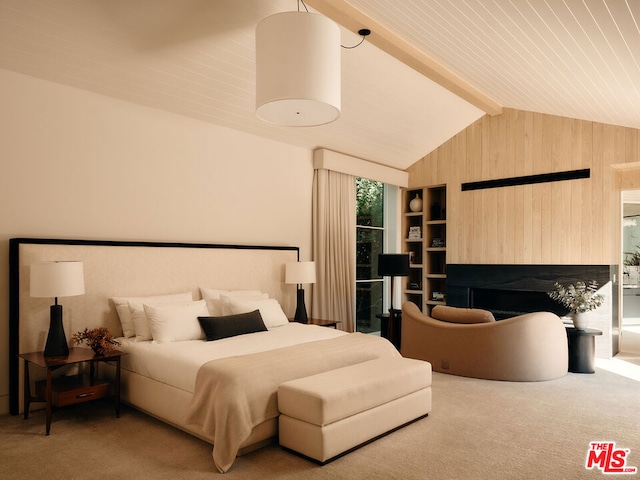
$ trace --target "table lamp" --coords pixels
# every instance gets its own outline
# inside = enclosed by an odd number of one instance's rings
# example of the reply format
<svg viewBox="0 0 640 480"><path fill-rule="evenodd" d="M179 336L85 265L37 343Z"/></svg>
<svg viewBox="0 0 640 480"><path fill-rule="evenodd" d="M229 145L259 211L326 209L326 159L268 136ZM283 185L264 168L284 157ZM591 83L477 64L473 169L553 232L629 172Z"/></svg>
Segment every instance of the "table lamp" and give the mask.
<svg viewBox="0 0 640 480"><path fill-rule="evenodd" d="M285 277L285 283L290 284L297 284L297 304L294 318L296 322L303 323L308 323L308 319L307 314L304 297L304 290L301 284L310 283L315 283L316 279L316 275L315 262L311 261L306 261L304 262L292 262L286 264Z"/></svg>
<svg viewBox="0 0 640 480"><path fill-rule="evenodd" d="M83 267L83 263L79 261L52 261L34 263L30 265L30 297L54 297L54 304L50 308L50 323L44 353L48 357L69 355L69 350L63 326L63 311L62 306L58 304L58 297L62 297L80 295L85 293Z"/></svg>
<svg viewBox="0 0 640 480"><path fill-rule="evenodd" d="M394 343L393 334L394 309L393 305L395 276L409 276L410 270L409 254L379 254L378 261L378 275L383 277L387 276L391 277L391 292L390 311L388 329L388 340Z"/></svg>

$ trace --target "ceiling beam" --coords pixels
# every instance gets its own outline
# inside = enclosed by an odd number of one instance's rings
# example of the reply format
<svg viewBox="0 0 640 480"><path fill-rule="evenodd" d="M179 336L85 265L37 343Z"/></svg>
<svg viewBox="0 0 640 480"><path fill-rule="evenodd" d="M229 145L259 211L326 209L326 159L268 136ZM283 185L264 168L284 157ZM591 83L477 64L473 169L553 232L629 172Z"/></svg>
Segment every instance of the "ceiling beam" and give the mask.
<svg viewBox="0 0 640 480"><path fill-rule="evenodd" d="M305 0L305 3L350 31L355 32L363 28L370 29L372 33L367 37L367 41L441 86L490 115L498 115L502 113L502 106L492 99L419 50L378 22L343 0Z"/></svg>

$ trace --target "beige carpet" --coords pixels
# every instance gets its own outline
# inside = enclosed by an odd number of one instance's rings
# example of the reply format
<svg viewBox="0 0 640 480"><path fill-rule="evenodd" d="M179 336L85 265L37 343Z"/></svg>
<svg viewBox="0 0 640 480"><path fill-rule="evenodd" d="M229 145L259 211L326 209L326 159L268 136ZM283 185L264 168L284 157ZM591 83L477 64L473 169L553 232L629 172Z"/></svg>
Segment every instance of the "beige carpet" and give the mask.
<svg viewBox="0 0 640 480"><path fill-rule="evenodd" d="M618 447L630 449L627 466L640 466L640 375L636 380L599 368L595 375L570 374L556 381L537 383L504 383L433 374L433 410L430 416L322 467L286 452L274 445L240 458L224 477L216 472L211 457L211 446L125 406L120 420L113 418L112 404L100 402L61 409L55 414L50 437L44 436L44 411L34 412L28 420L10 416L0 417L0 479L76 479L99 478L128 479L316 479L573 479L612 478L598 470L586 470L584 464L590 440L615 441ZM638 474L619 476L625 478L640 478Z"/></svg>

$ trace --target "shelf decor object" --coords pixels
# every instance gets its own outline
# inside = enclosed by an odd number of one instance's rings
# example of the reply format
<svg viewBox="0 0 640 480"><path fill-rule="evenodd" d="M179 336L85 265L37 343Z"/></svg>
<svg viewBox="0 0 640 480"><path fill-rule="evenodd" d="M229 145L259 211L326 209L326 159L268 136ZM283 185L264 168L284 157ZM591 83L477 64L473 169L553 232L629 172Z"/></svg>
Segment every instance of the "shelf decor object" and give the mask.
<svg viewBox="0 0 640 480"><path fill-rule="evenodd" d="M422 211L423 203L422 199L420 198L419 194L416 194L414 198L410 201L409 206L411 211L414 212L420 212Z"/></svg>
<svg viewBox="0 0 640 480"><path fill-rule="evenodd" d="M420 239L422 236L421 226L412 226L410 228L409 226L409 231L408 238L411 239Z"/></svg>
<svg viewBox="0 0 640 480"><path fill-rule="evenodd" d="M306 261L304 262L294 262L286 263L285 270L285 284L297 284L297 304L294 318L296 322L303 323L308 323L308 318L305 304L303 284L313 284L316 280L316 275L315 262L311 261Z"/></svg>
<svg viewBox="0 0 640 480"><path fill-rule="evenodd" d="M85 293L83 266L82 261L50 261L30 264L30 297L54 297L54 304L50 308L50 324L44 351L44 357L63 356L70 354L63 326L63 311L62 306L58 304L58 297L81 295Z"/></svg>
<svg viewBox="0 0 640 480"><path fill-rule="evenodd" d="M409 254L380 254L378 258L378 275L385 277L390 277L391 285L391 294L389 314L388 336L388 340L394 343L393 332L393 324L395 313L393 305L395 276L409 276L410 272Z"/></svg>

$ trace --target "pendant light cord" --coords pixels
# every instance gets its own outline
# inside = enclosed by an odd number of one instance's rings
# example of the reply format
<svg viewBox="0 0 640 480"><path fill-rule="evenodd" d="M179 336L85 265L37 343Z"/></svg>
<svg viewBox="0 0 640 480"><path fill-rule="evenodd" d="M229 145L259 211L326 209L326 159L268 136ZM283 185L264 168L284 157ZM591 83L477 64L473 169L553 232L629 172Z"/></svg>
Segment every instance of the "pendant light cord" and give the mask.
<svg viewBox="0 0 640 480"><path fill-rule="evenodd" d="M371 34L371 31L368 29L362 29L358 31L358 34L360 34L362 38L361 38L360 42L355 45L351 46L347 46L341 45L342 48L347 49L353 49L361 45L365 40L367 36Z"/></svg>
<svg viewBox="0 0 640 480"><path fill-rule="evenodd" d="M357 45L349 46L341 45L342 48L347 49L353 49L361 45L365 40L367 36L371 34L371 30L365 28L358 30L358 34L362 37L359 43L355 44ZM297 4L298 12L301 12L300 5L303 6L306 13L310 13L306 5L303 0L297 0Z"/></svg>

